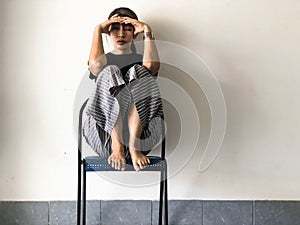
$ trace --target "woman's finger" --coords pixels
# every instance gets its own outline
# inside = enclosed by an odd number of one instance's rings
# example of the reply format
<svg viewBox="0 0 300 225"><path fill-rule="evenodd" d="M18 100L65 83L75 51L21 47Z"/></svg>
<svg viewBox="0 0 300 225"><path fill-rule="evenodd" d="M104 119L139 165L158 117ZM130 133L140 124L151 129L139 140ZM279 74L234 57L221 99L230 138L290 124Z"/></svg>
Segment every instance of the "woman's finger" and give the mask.
<svg viewBox="0 0 300 225"><path fill-rule="evenodd" d="M118 14L114 14L111 18L119 17L118 16Z"/></svg>
<svg viewBox="0 0 300 225"><path fill-rule="evenodd" d="M129 17L123 17L124 21L126 24L129 23L133 24L133 25L137 24L137 20L135 19L133 19Z"/></svg>

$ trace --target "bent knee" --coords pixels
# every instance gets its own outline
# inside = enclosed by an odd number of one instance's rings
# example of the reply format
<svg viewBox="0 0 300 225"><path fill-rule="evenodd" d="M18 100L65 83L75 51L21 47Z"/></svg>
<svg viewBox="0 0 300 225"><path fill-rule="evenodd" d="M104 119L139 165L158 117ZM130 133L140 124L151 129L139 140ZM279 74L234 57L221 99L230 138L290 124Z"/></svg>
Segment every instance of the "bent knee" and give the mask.
<svg viewBox="0 0 300 225"><path fill-rule="evenodd" d="M142 72L141 71L150 73L151 74L149 70L144 66L139 64L134 64L130 69L130 70L134 70L138 72Z"/></svg>
<svg viewBox="0 0 300 225"><path fill-rule="evenodd" d="M118 80L122 80L122 75L120 70L117 66L113 65L107 65L107 66L103 68L103 69L100 73L97 79L96 83L102 82L103 81Z"/></svg>
<svg viewBox="0 0 300 225"><path fill-rule="evenodd" d="M127 73L129 73L130 80L133 79L140 78L148 76L152 76L150 71L144 66L142 65L136 64L134 65L129 69Z"/></svg>
<svg viewBox="0 0 300 225"><path fill-rule="evenodd" d="M103 74L110 74L112 75L121 73L120 69L115 65L108 65L104 67L100 74L100 75Z"/></svg>

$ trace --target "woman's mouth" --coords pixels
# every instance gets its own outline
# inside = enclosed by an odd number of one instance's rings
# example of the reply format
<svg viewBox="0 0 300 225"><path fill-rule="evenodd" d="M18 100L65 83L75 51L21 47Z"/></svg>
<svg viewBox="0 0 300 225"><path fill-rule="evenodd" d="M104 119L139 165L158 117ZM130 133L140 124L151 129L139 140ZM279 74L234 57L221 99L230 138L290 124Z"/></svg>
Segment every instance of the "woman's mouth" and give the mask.
<svg viewBox="0 0 300 225"><path fill-rule="evenodd" d="M119 40L116 42L120 45L123 45L127 43L123 40Z"/></svg>

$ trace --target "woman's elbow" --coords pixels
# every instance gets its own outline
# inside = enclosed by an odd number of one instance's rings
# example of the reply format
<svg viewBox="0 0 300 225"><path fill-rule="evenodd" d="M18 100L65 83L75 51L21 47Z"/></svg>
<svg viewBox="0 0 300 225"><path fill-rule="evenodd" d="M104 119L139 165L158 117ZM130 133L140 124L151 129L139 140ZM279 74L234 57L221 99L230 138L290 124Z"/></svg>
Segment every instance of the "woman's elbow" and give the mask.
<svg viewBox="0 0 300 225"><path fill-rule="evenodd" d="M156 74L159 70L160 66L160 62L150 62L148 63L144 63L144 66L150 71L152 75Z"/></svg>
<svg viewBox="0 0 300 225"><path fill-rule="evenodd" d="M98 76L101 71L105 66L107 64L107 60L105 55L103 55L97 58L91 57L90 56L88 63L89 68L90 72L96 76Z"/></svg>
<svg viewBox="0 0 300 225"><path fill-rule="evenodd" d="M91 73L95 76L98 76L101 71L103 68L104 67L102 63L98 62L94 62L96 61L89 63L89 69Z"/></svg>
<svg viewBox="0 0 300 225"><path fill-rule="evenodd" d="M89 65L89 69L91 73L95 76L98 76L101 70L101 68L100 67L90 66Z"/></svg>

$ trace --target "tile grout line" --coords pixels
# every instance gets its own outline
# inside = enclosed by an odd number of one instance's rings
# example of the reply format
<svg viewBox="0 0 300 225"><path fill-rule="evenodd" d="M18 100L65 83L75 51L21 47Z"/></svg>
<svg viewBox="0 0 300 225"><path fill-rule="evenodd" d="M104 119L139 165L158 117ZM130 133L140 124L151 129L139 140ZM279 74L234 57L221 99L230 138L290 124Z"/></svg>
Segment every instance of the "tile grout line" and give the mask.
<svg viewBox="0 0 300 225"><path fill-rule="evenodd" d="M50 225L50 201L48 201L48 225Z"/></svg>

